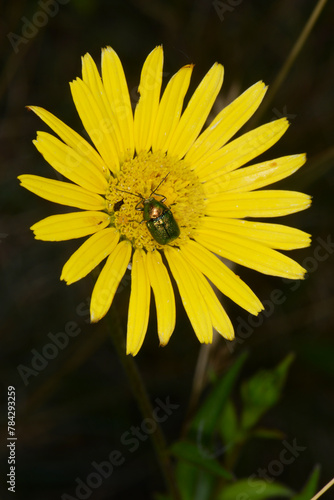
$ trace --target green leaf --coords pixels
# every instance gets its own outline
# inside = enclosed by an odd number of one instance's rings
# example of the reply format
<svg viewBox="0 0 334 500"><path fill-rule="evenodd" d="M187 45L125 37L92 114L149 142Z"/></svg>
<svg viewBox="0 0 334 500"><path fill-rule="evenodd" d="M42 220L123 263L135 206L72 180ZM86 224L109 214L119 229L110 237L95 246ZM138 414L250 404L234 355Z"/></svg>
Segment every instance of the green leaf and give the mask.
<svg viewBox="0 0 334 500"><path fill-rule="evenodd" d="M320 467L316 466L313 471L309 479L303 489L302 492L293 497L292 500L310 500L316 493L318 489L318 484L320 473Z"/></svg>
<svg viewBox="0 0 334 500"><path fill-rule="evenodd" d="M219 428L220 432L222 438L225 443L234 443L238 440L239 430L238 421L236 411L234 405L232 401L228 400L225 406L222 411L220 419L220 424Z"/></svg>
<svg viewBox="0 0 334 500"><path fill-rule="evenodd" d="M182 500L192 500L196 489L196 484L198 477L198 469L193 465L183 461L178 460L176 467L175 473L178 486L181 496Z"/></svg>
<svg viewBox="0 0 334 500"><path fill-rule="evenodd" d="M199 409L192 422L190 428L189 433L193 436L197 437L199 428L202 434L207 442L213 435L216 429L224 407L226 404L237 377L244 363L247 356L245 351L234 363L223 377L217 381L210 392L210 393Z"/></svg>
<svg viewBox="0 0 334 500"><path fill-rule="evenodd" d="M272 370L262 370L257 373L250 379L243 384L241 391L242 398L244 403L241 423L242 429L249 429L254 426L266 411L267 411L278 402L287 376L289 366L293 360L294 356L290 353L277 367Z"/></svg>
<svg viewBox="0 0 334 500"><path fill-rule="evenodd" d="M281 431L276 429L258 428L251 432L251 436L266 439L274 439L283 440L285 436L285 434Z"/></svg>
<svg viewBox="0 0 334 500"><path fill-rule="evenodd" d="M181 500L212 500L217 477L203 470L199 470L198 467L188 462L178 461L176 468L176 477L177 483L181 496Z"/></svg>
<svg viewBox="0 0 334 500"><path fill-rule="evenodd" d="M197 466L197 468L201 469L210 473L215 476L221 477L229 480L233 479L233 475L228 471L221 466L218 461L213 458L207 456L194 444L190 442L184 441L180 441L175 443L170 447L170 451L173 455L190 463Z"/></svg>
<svg viewBox="0 0 334 500"><path fill-rule="evenodd" d="M255 479L250 476L249 478L240 480L230 485L226 486L218 493L216 500L267 500L273 497L282 497L291 498L293 492L288 488L278 483L270 483L260 479Z"/></svg>

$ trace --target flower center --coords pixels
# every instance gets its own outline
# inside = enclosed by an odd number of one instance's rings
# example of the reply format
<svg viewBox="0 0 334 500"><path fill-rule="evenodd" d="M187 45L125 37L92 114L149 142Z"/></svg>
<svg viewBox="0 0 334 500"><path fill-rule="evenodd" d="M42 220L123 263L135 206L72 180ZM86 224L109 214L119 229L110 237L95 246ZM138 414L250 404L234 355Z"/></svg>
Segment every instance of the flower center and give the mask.
<svg viewBox="0 0 334 500"><path fill-rule="evenodd" d="M134 248L143 248L149 251L163 248L167 243L175 246L179 246L193 236L195 230L198 226L200 217L204 215L204 191L198 178L184 160L178 160L161 153L144 152L131 159L124 162L117 177L111 177L109 183L109 190L106 195L108 211L111 215L111 223L120 233L122 239L128 239L132 244ZM160 214L159 222L164 226L170 223L174 234L178 235L177 226L180 231L180 235L174 239L166 236L166 240L163 245L157 241L158 222L155 217ZM152 219L147 215L150 211ZM167 208L162 208L161 203Z"/></svg>

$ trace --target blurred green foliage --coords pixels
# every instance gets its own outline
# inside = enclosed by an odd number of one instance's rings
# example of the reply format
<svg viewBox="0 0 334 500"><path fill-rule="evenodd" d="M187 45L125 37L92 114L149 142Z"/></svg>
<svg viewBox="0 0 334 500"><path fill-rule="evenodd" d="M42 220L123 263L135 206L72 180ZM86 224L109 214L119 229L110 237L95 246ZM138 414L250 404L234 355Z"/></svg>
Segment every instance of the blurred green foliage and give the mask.
<svg viewBox="0 0 334 500"><path fill-rule="evenodd" d="M224 376L217 380L191 421L185 439L172 444L170 451L178 460L176 468L178 484L182 500L263 500L273 498L289 498L295 500L309 500L317 491L320 470L316 469L300 494L296 494L288 487L278 482L276 478L283 473L284 468L292 464L300 454L283 439L279 431L269 429L265 431L258 427L263 416L267 412L280 400L288 374L288 370L293 360L293 355L289 354L276 368L269 370L260 370L241 384L240 395L241 407L237 410L234 403L236 382L246 358L245 355L240 356ZM278 455L281 460L272 461L264 475L264 469L258 468L258 475L250 469L248 477L238 479L235 470L248 440L259 439L280 439L283 450L290 452L291 456L287 460L285 452ZM256 466L257 457L254 457L252 467Z"/></svg>

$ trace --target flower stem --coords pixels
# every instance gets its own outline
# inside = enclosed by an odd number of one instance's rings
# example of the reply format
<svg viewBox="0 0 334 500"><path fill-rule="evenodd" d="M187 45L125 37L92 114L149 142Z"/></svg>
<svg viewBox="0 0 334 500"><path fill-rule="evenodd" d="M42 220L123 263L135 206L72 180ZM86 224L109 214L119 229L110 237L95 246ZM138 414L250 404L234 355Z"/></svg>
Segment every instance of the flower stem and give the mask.
<svg viewBox="0 0 334 500"><path fill-rule="evenodd" d="M330 482L315 495L311 500L316 500L326 492L330 487L334 485L334 477Z"/></svg>
<svg viewBox="0 0 334 500"><path fill-rule="evenodd" d="M142 378L133 357L126 354L125 338L120 323L118 315L114 306L112 306L108 315L111 337L119 359L126 374L134 396L138 404L140 410L144 418L152 418L153 409L150 401ZM156 421L156 430L150 435L160 466L162 472L172 500L181 500L181 498L175 479L167 448L166 440L160 425Z"/></svg>

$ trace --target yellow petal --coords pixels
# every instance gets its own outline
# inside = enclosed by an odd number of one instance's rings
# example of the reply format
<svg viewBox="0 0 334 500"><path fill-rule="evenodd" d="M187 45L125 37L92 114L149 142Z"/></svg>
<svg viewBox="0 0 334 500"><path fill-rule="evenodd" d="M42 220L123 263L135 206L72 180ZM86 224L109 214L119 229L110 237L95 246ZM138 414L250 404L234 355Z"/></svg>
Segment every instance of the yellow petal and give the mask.
<svg viewBox="0 0 334 500"><path fill-rule="evenodd" d="M271 248L282 250L289 250L306 247L310 245L310 235L298 229L283 225L257 222L235 219L226 219L218 217L204 217L203 227L225 233L235 234L247 239L251 239Z"/></svg>
<svg viewBox="0 0 334 500"><path fill-rule="evenodd" d="M96 148L98 150L106 165L112 172L117 172L119 168L119 161L120 153L117 144L117 140L113 123L106 111L101 109L97 101L95 96L85 82L78 78L70 84L73 100L83 125Z"/></svg>
<svg viewBox="0 0 334 500"><path fill-rule="evenodd" d="M203 184L205 191L206 197L210 198L216 196L220 193L227 192L239 192L252 191L274 183L289 176L298 170L306 162L306 155L303 154L289 156L283 157L235 170L226 174L215 181L211 181Z"/></svg>
<svg viewBox="0 0 334 500"><path fill-rule="evenodd" d="M240 306L251 313L256 314L263 309L262 304L250 288L230 269L215 255L198 243L190 240L186 245L182 246L182 253L190 264L197 268L202 273L224 294Z"/></svg>
<svg viewBox="0 0 334 500"><path fill-rule="evenodd" d="M105 228L110 224L110 216L106 213L95 211L84 211L58 215L54 215L46 218L34 224L31 228L34 232L36 239L47 241L60 241L78 238L92 234Z"/></svg>
<svg viewBox="0 0 334 500"><path fill-rule="evenodd" d="M97 280L92 293L90 309L91 313L91 322L93 323L99 321L108 312L119 284L126 270L131 257L132 246L129 241L124 240L118 244L109 256Z"/></svg>
<svg viewBox="0 0 334 500"><path fill-rule="evenodd" d="M82 77L83 81L90 90L95 99L96 103L100 110L101 114L104 118L104 126L115 144L120 162L124 161L127 144L125 143L125 139L122 135L115 111L114 103L109 101L106 90L103 84L95 63L88 52L82 59Z"/></svg>
<svg viewBox="0 0 334 500"><path fill-rule="evenodd" d="M79 186L64 182L32 175L22 175L17 178L20 180L22 186L39 196L53 202L69 206L87 210L104 210L106 207L105 199L95 193L90 192Z"/></svg>
<svg viewBox="0 0 334 500"><path fill-rule="evenodd" d="M198 138L187 153L185 158L190 164L195 165L220 148L243 126L254 113L262 101L267 89L262 81L260 81L252 86L231 103L222 110Z"/></svg>
<svg viewBox="0 0 334 500"><path fill-rule="evenodd" d="M104 194L108 188L108 182L102 173L96 169L94 165L87 159L55 137L50 134L43 132L37 132L37 138L33 143L49 164L57 171L73 182L92 192Z"/></svg>
<svg viewBox="0 0 334 500"><path fill-rule="evenodd" d="M207 215L217 216L226 218L263 217L275 217L282 216L300 211L309 207L311 203L311 197L305 194L293 191L271 190L256 191L241 193L226 193L222 194L218 197L207 202L206 211Z"/></svg>
<svg viewBox="0 0 334 500"><path fill-rule="evenodd" d="M171 247L165 249L165 254L171 271L176 281L183 304L196 335L201 343L212 343L212 324L209 310L203 296L203 291L199 285L199 271L191 266L183 257L179 249Z"/></svg>
<svg viewBox="0 0 334 500"><path fill-rule="evenodd" d="M221 256L246 267L253 269L265 274L293 279L303 279L305 271L298 263L286 256L274 250L254 241L237 236L233 234L226 233L222 233L218 231L204 228L197 231L196 240L211 251Z"/></svg>
<svg viewBox="0 0 334 500"><path fill-rule="evenodd" d="M108 179L110 175L110 173L101 157L93 147L77 133L52 114L42 108L35 106L30 106L27 108L31 110L36 114L69 146L82 156L86 158Z"/></svg>
<svg viewBox="0 0 334 500"><path fill-rule="evenodd" d="M117 244L119 239L119 234L115 228L106 228L94 234L84 242L65 264L62 270L61 280L65 280L68 285L77 281L84 277L96 267L105 258L110 254Z"/></svg>
<svg viewBox="0 0 334 500"><path fill-rule="evenodd" d="M152 136L158 109L162 80L163 56L163 51L162 46L158 46L149 54L144 63L142 70L140 82L138 89L140 97L135 110L134 121L134 130L135 146L137 153L143 151L147 151L151 148L152 142Z"/></svg>
<svg viewBox="0 0 334 500"><path fill-rule="evenodd" d="M223 80L224 70L222 65L215 63L203 79L195 91L188 104L173 134L168 150L170 154L180 159L185 155L199 134L210 112L214 102L221 88Z"/></svg>
<svg viewBox="0 0 334 500"><path fill-rule="evenodd" d="M150 285L146 265L146 255L145 251L137 249L134 253L132 260L131 281L131 290L129 306L127 330L127 345L126 350L128 354L136 355L141 347L146 334L148 324L150 307Z"/></svg>
<svg viewBox="0 0 334 500"><path fill-rule="evenodd" d="M158 334L160 342L160 345L165 346L168 342L174 330L176 317L174 293L168 272L162 261L161 254L157 251L147 253L147 267L150 281L154 294L157 314Z"/></svg>
<svg viewBox="0 0 334 500"><path fill-rule="evenodd" d="M122 65L118 56L114 50L110 47L106 47L102 52L102 72L103 84L109 101L113 110L123 138L123 147L120 152L126 157L132 157L134 152L133 116L130 98Z"/></svg>
<svg viewBox="0 0 334 500"><path fill-rule="evenodd" d="M212 323L213 328L226 339L231 340L234 338L234 331L233 326L228 316L223 307L212 288L204 276L199 272L198 277L199 280L198 283L202 291L203 297L207 305L210 315Z"/></svg>
<svg viewBox="0 0 334 500"><path fill-rule="evenodd" d="M196 174L204 181L218 182L219 177L223 176L228 172L235 170L266 151L279 140L287 129L289 125L288 121L284 118L263 125L249 132L230 142L217 151L205 158L205 160L199 163L196 169Z"/></svg>
<svg viewBox="0 0 334 500"><path fill-rule="evenodd" d="M193 65L187 65L180 69L170 80L167 85L160 102L152 138L152 150L155 151L160 150L163 152L167 152L171 138L180 119L185 95L188 89L193 68Z"/></svg>

